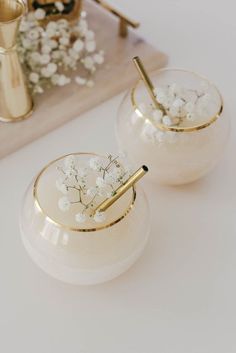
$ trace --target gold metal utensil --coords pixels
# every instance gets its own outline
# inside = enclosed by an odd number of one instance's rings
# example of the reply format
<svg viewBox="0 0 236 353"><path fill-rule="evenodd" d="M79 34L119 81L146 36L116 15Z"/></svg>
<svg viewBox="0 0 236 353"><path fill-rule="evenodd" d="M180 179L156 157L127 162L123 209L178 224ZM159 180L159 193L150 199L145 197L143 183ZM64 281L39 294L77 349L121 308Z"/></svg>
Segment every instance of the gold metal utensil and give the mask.
<svg viewBox="0 0 236 353"><path fill-rule="evenodd" d="M96 212L103 212L105 211L112 205L127 191L148 172L148 167L144 165L139 169L121 186L116 190L115 195L110 198L107 199L103 202L97 207Z"/></svg>
<svg viewBox="0 0 236 353"><path fill-rule="evenodd" d="M165 113L165 110L163 106L157 101L154 91L154 86L141 60L138 56L137 56L133 58L133 61L138 72L145 85L150 96L152 100L155 107L160 110L164 112L162 113Z"/></svg>

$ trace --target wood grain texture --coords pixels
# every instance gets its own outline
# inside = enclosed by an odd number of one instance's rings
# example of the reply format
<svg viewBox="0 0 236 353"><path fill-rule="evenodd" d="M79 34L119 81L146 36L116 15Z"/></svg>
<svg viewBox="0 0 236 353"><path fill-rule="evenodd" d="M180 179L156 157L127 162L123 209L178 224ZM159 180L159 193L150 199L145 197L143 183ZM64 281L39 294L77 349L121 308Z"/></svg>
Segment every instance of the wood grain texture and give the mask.
<svg viewBox="0 0 236 353"><path fill-rule="evenodd" d="M89 26L94 30L97 36L97 40L98 48L104 49L106 54L106 62L97 72L95 77L96 85L96 89L78 86L77 84L73 83L62 88L54 88L35 98L35 108L32 117L27 120L16 123L0 123L0 158L9 154L78 116L82 113L92 108L124 90L133 84L137 77L137 73L131 61L132 57L138 55L142 57L145 63L146 67L150 70L159 68L165 65L167 61L166 55L155 49L136 34L129 29L129 36L125 39L118 36L118 19L113 16L90 1L85 1L85 8L88 13Z"/></svg>

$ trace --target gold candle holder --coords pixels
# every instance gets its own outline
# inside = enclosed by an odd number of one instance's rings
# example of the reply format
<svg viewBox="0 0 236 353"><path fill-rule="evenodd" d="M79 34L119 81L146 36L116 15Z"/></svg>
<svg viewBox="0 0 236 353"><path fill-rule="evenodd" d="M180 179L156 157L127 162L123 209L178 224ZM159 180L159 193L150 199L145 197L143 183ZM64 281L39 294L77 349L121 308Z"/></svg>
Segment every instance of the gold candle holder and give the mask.
<svg viewBox="0 0 236 353"><path fill-rule="evenodd" d="M27 118L32 113L33 103L29 92L18 56L16 48L16 39L20 21L25 12L26 8L25 3L21 0L1 0L0 3L0 121L9 122L15 122Z"/></svg>
<svg viewBox="0 0 236 353"><path fill-rule="evenodd" d="M107 199L98 206L96 210L98 212L103 212L105 211L112 205L126 192L139 180L148 172L148 168L147 166L143 166L135 172L125 183L125 184L119 187L116 191L115 195L110 198Z"/></svg>

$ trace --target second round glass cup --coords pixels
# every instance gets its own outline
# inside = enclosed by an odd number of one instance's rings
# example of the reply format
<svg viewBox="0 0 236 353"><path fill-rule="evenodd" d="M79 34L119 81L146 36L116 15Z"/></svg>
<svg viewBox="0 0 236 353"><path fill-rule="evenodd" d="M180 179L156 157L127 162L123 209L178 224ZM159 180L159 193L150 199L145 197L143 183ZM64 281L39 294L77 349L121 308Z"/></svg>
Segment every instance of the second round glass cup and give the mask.
<svg viewBox="0 0 236 353"><path fill-rule="evenodd" d="M229 118L225 110L222 97L215 85L205 78L193 72L181 69L168 69L157 70L149 75L156 87L170 87L174 84L180 87L184 87L193 92L197 92L201 98L201 91L203 86L207 87L207 94L210 98L207 108L207 114L198 116L197 121L186 120L181 124L165 125L162 123L154 121L153 114L152 103L145 86L142 80L139 80L132 89L127 92L119 108L116 128L116 132L120 150L125 153L126 157L135 165L146 163L149 167L149 175L146 177L157 183L169 185L178 185L192 182L202 177L210 171L217 163L222 155L228 139L229 131Z"/></svg>

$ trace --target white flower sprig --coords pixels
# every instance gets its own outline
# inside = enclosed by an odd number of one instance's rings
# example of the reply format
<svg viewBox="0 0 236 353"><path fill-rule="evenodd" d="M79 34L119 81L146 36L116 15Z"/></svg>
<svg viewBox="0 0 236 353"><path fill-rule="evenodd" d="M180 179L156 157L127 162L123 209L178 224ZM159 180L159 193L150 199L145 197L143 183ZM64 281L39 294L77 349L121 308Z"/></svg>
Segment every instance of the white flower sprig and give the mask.
<svg viewBox="0 0 236 353"><path fill-rule="evenodd" d="M93 157L89 159L87 165L79 164L79 159L75 155L71 155L65 158L63 165L58 167L61 176L56 181L56 188L64 195L58 201L58 206L60 210L64 212L71 211L75 212L74 217L77 223L85 223L89 218L93 218L94 222L100 223L105 221L106 216L104 212L95 212L96 208L104 199L115 195L117 188L125 183L130 175L129 170L120 163L117 157L110 155L106 157ZM72 209L71 208L72 206L77 206Z"/></svg>
<svg viewBox="0 0 236 353"><path fill-rule="evenodd" d="M174 126L178 125L186 120L193 121L197 120L201 115L201 117L206 116L209 103L211 97L208 91L209 87L207 83L203 81L199 90L195 90L186 88L179 85L175 83L167 86L156 88L154 92L155 92L157 101L164 107L165 113L159 110L153 108L153 117L157 122L161 122L167 126Z"/></svg>
<svg viewBox="0 0 236 353"><path fill-rule="evenodd" d="M185 126L192 122L196 122L199 120L207 119L209 115L209 108L214 101L214 99L209 92L209 85L204 81L203 81L199 90L188 89L175 83L166 86L155 88L154 92L157 100L164 110L158 109L151 104L142 103L138 106L142 114L147 115L151 117L151 121L143 120L143 127L141 135L143 139L149 142L156 142L161 143L165 141L172 143L176 141L177 137L176 132L172 131L164 131L158 128L155 123L170 127L180 126ZM143 118L139 115L135 111L131 118L132 125L135 124Z"/></svg>
<svg viewBox="0 0 236 353"><path fill-rule="evenodd" d="M60 19L56 21L50 21L44 27L40 22L45 18L46 12L42 9L37 9L36 11L30 12L23 18L19 28L18 49L21 62L25 66L29 81L30 88L33 94L39 93L43 93L45 89L54 86L63 86L71 82L71 76L66 74L67 71L81 69L81 74L76 76L74 80L78 85L92 87L94 86L93 75L96 71L98 66L104 63L104 52L96 50L95 33L89 29L86 17L86 13L82 12L81 17L76 23L72 25L65 19ZM63 11L63 8L59 6L57 11Z"/></svg>

